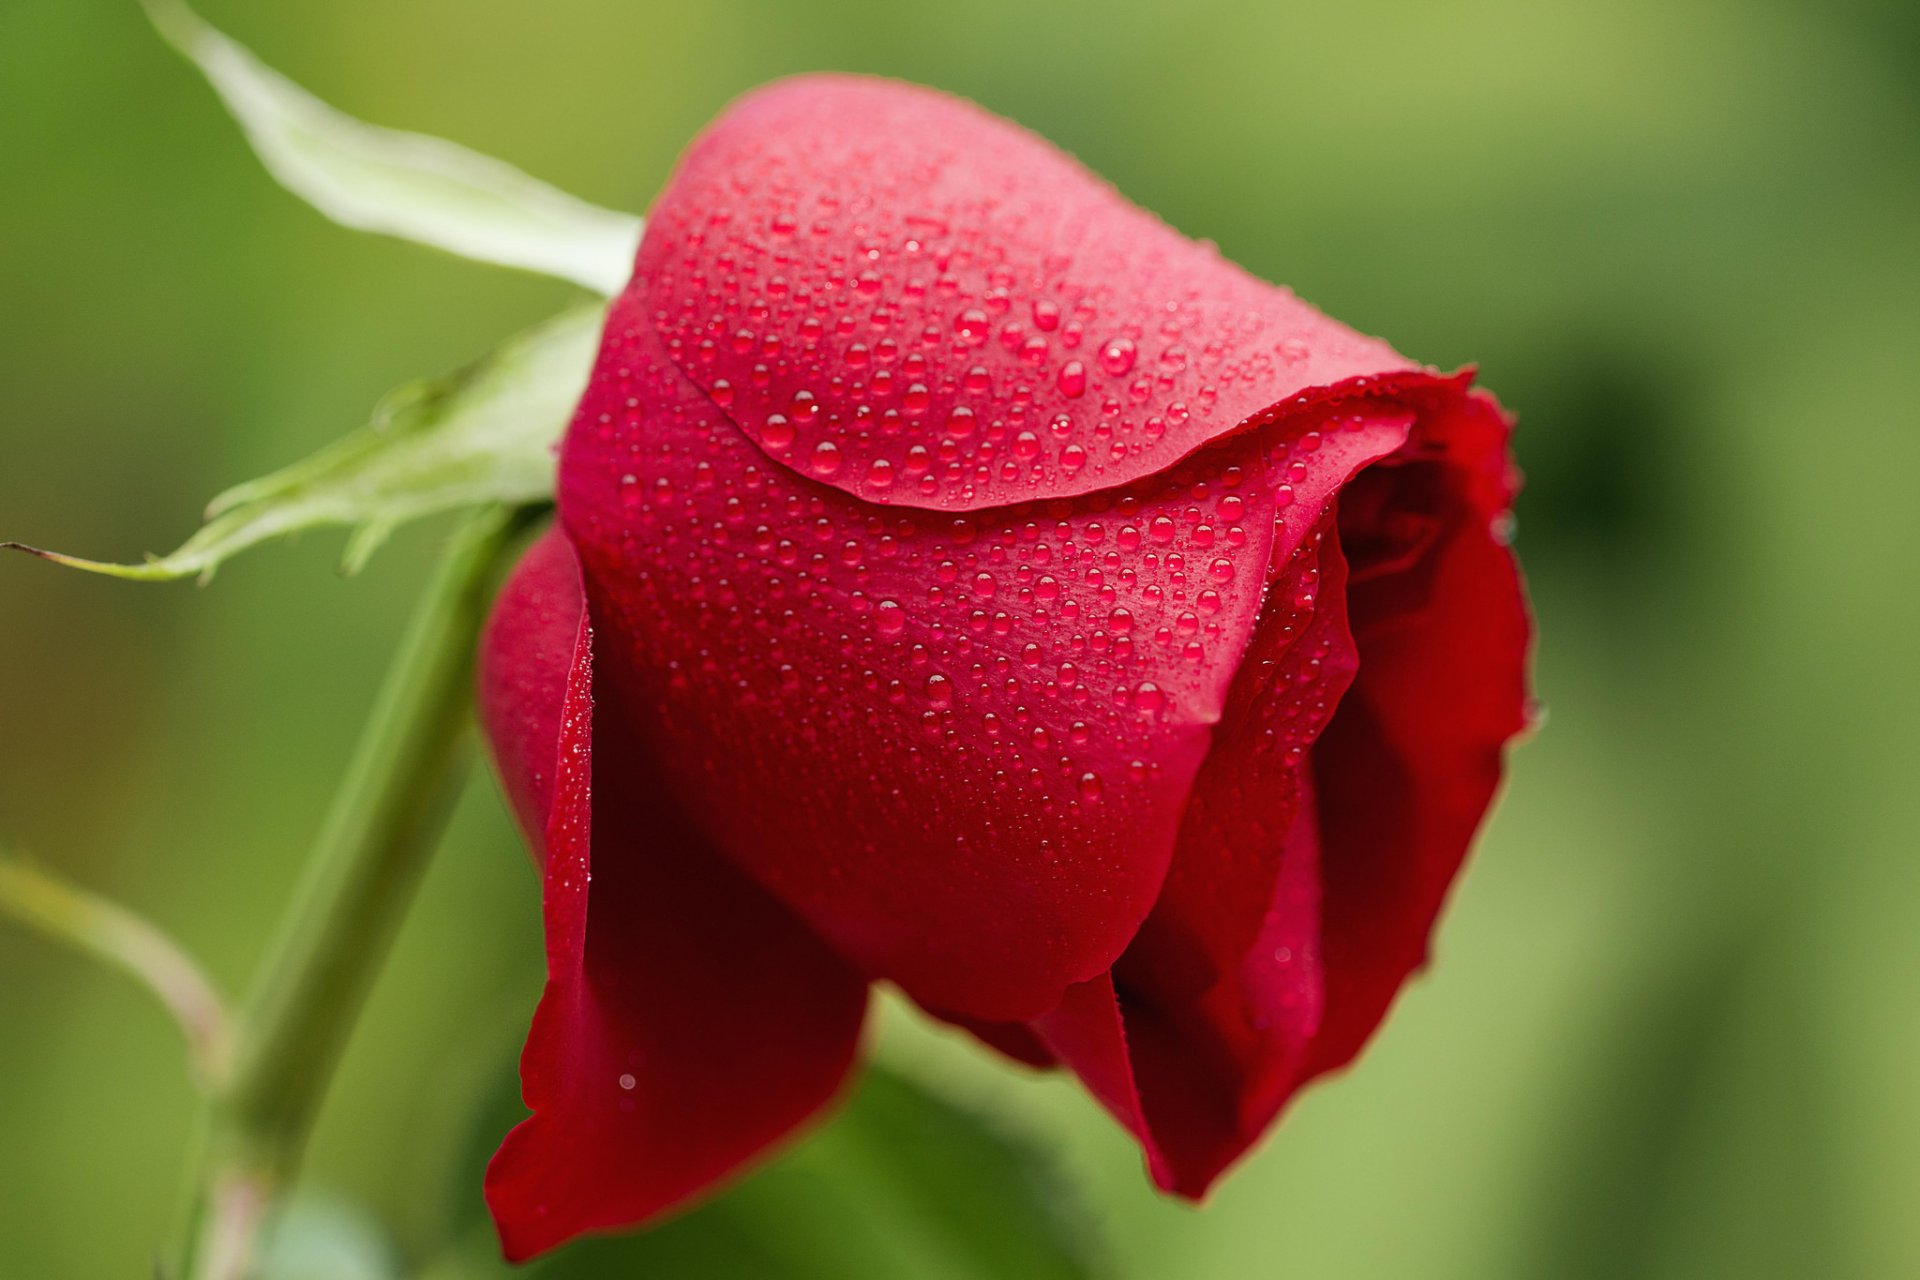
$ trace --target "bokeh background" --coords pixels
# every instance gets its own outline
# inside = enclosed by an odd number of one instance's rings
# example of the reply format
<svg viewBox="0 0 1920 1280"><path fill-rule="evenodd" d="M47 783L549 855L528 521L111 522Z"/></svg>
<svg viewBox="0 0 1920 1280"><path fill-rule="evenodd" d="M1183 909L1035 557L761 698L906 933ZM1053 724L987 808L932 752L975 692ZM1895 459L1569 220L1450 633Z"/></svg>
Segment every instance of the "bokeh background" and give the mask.
<svg viewBox="0 0 1920 1280"><path fill-rule="evenodd" d="M1052 1170L1104 1273L1123 1277L1906 1277L1920 1275L1920 500L1920 9L1899 1L1634 0L1579 7L1496 0L1450 4L872 2L651 4L608 0L206 0L206 14L313 90L364 118L450 136L608 206L644 209L685 141L731 96L776 74L822 67L881 71L960 91L1060 142L1180 228L1419 359L1470 363L1521 417L1519 542L1542 625L1537 674L1549 721L1513 755L1511 781L1438 937L1438 957L1354 1071L1313 1091L1203 1212L1154 1198L1130 1144L1074 1089L1018 1075L895 1017L879 1048L900 1069L815 1142L642 1253L581 1250L569 1276L990 1275L1002 1185L972 1174L966 1125L894 1124L902 1089L980 1111ZM203 83L148 30L132 0L5 0L0 29L0 535L123 560L176 544L212 492L293 459L357 424L388 386L455 365L567 301L568 289L335 229L266 178ZM0 837L158 917L236 989L263 948L444 525L407 530L356 580L335 575L339 539L321 534L240 558L208 589L130 585L0 560ZM537 890L489 779L470 787L331 1095L312 1150L309 1273L349 1277L378 1260L451 1276L490 1273L440 1251L476 1218L475 1165L504 1122L502 1081L540 982ZM170 1027L131 985L0 923L0 1276L141 1276L167 1227L194 1106Z"/></svg>

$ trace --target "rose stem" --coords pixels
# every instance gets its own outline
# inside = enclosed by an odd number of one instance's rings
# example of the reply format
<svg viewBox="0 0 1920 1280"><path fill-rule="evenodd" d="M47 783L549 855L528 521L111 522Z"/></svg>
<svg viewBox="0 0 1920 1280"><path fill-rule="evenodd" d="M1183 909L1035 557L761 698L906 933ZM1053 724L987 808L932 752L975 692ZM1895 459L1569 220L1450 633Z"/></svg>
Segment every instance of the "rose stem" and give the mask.
<svg viewBox="0 0 1920 1280"><path fill-rule="evenodd" d="M477 637L506 558L535 512L490 507L463 527L413 616L313 849L300 887L275 936L258 982L237 1023L234 1064L226 1087L212 1094L188 1176L188 1205L176 1275L201 1280L243 1280L250 1272L256 1239L268 1211L297 1166L317 1108L426 863L438 843L469 763L471 680Z"/></svg>

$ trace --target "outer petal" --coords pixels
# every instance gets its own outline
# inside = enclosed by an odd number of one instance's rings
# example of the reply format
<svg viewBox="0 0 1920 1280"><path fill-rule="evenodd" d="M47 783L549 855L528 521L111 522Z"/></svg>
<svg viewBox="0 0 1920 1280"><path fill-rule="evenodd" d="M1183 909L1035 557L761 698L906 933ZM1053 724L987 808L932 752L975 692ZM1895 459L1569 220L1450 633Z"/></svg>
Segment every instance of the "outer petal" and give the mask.
<svg viewBox="0 0 1920 1280"><path fill-rule="evenodd" d="M1364 1045L1408 975L1424 963L1433 923L1502 776L1503 747L1527 722L1526 672L1531 629L1516 562L1504 542L1506 511L1491 478L1505 463L1504 447L1474 453L1473 440L1499 416L1485 401L1463 403L1451 418L1438 420L1411 462L1361 477L1376 494L1356 493L1352 520L1342 511L1342 536L1356 560L1349 609L1361 659L1358 677L1314 752L1322 824L1322 948L1326 974L1326 1015L1307 1072L1314 1075L1344 1065ZM1425 552L1400 569L1399 548L1412 542Z"/></svg>
<svg viewBox="0 0 1920 1280"><path fill-rule="evenodd" d="M1503 420L1488 401L1431 402L1408 446L1352 484L1340 498L1339 539L1303 546L1281 572L1195 790L1166 892L1114 973L1112 1012L1105 1020L1048 1018L1036 1024L1045 1042L1142 1141L1153 1176L1165 1189L1196 1198L1259 1137L1302 1083L1349 1060L1379 1024L1393 996L1422 959L1435 916L1499 779L1501 746L1522 726L1528 624L1498 522L1506 501ZM1350 583L1341 544L1356 558Z"/></svg>
<svg viewBox="0 0 1920 1280"><path fill-rule="evenodd" d="M657 207L562 458L561 517L581 554L607 667L620 675L623 714L714 844L858 964L1022 1060L1067 1062L1144 1142L1161 1184L1194 1195L1257 1136L1300 1082L1356 1052L1412 966L1497 776L1499 747L1518 724L1527 628L1510 557L1491 531L1510 501L1505 419L1491 401L1337 325L1144 215L1048 145L961 102L886 82L815 76L749 95L693 147ZM1355 565L1348 618L1337 529Z"/></svg>
<svg viewBox="0 0 1920 1280"><path fill-rule="evenodd" d="M1154 1179L1164 1189L1196 1197L1265 1130L1297 1085L1320 1026L1324 1004L1320 956L1319 849L1316 806L1306 758L1358 665L1344 613L1345 574L1328 510L1277 572L1259 634L1238 679L1187 811L1173 873L1152 917L1113 971L1110 1027L1050 1020L1038 1024L1046 1042L1141 1141ZM1115 1097L1114 1080L1130 1081L1132 1092Z"/></svg>
<svg viewBox="0 0 1920 1280"><path fill-rule="evenodd" d="M602 699L596 708L591 632L572 550L556 531L534 547L502 594L483 646L480 705L513 806L543 852L549 978L522 1062L523 1093L534 1114L510 1134L489 1168L486 1191L508 1257L522 1260L583 1233L633 1226L686 1203L776 1142L835 1095L853 1058L865 1000L865 982L767 895L692 836L658 783L659 772Z"/></svg>
<svg viewBox="0 0 1920 1280"><path fill-rule="evenodd" d="M679 366L775 458L808 474L823 459L834 465L816 478L873 503L954 511L1094 492L1160 472L1206 443L1363 379L1415 369L1378 339L1365 338L1166 227L1046 141L971 104L928 89L868 78L811 75L754 92L722 115L690 150L650 216L635 282Z"/></svg>
<svg viewBox="0 0 1920 1280"><path fill-rule="evenodd" d="M1130 942L1161 887L1193 775L1253 629L1276 536L1299 537L1289 504L1312 512L1343 475L1403 440L1410 414L1373 405L1303 412L1286 425L1238 436L1159 476L1072 504L1028 504L973 518L884 510L769 464L740 429L672 364L634 290L614 306L600 365L563 452L561 512L584 562L606 660L633 681L630 711L704 832L870 974L894 980L922 1002L965 1019L1019 1021L1053 1007L1067 986L1102 973Z"/></svg>

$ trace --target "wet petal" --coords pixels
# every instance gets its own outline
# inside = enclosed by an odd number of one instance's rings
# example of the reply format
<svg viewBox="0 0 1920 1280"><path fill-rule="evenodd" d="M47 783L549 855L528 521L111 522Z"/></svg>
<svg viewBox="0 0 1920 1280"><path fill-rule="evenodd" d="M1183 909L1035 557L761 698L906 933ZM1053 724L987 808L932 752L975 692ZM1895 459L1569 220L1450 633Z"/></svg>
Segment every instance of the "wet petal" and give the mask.
<svg viewBox="0 0 1920 1280"><path fill-rule="evenodd" d="M960 517L878 508L768 464L734 424L676 369L632 293L615 305L601 362L563 454L561 512L584 561L601 628L602 658L633 682L629 717L645 733L704 832L846 954L930 1006L989 1022L1027 1019L1055 1005L1066 986L1102 973L1129 943L1161 888L1190 784L1254 626L1276 537L1299 539L1344 475L1402 440L1411 415L1391 405L1327 408L1225 442L1162 474L1113 493Z"/></svg>
<svg viewBox="0 0 1920 1280"><path fill-rule="evenodd" d="M1185 817L1173 873L1153 914L1113 972L1118 1035L1051 1044L1141 1141L1154 1179L1163 1189L1196 1198L1265 1131L1297 1085L1320 1023L1323 1001L1319 954L1319 851L1307 757L1358 665L1344 613L1345 573L1328 509L1278 567L1259 632L1236 681ZM1111 1081L1124 1074L1134 1091L1116 1098Z"/></svg>
<svg viewBox="0 0 1920 1280"><path fill-rule="evenodd" d="M606 709L574 558L563 537L553 532L531 551L503 593L483 646L480 701L501 774L522 822L543 834L548 980L521 1065L524 1096L534 1114L511 1133L489 1167L486 1194L509 1258L528 1258L578 1235L638 1225L704 1194L821 1108L836 1093L853 1058L865 1001L865 982L766 894L691 834L659 781L660 771Z"/></svg>
<svg viewBox="0 0 1920 1280"><path fill-rule="evenodd" d="M1501 538L1504 505L1490 510L1472 472L1428 459L1362 479L1412 492L1440 531L1418 563L1399 573L1372 574L1358 557L1348 606L1361 657L1358 676L1313 754L1320 791L1323 872L1322 948L1327 977L1327 1014L1308 1071L1315 1074L1342 1066L1360 1049L1409 975L1423 964L1435 919L1501 778L1504 746L1526 725L1526 661L1532 634L1516 565ZM1343 517L1343 540L1391 545L1376 529L1350 528Z"/></svg>
<svg viewBox="0 0 1920 1280"><path fill-rule="evenodd" d="M723 114L692 147L651 214L635 279L674 359L775 461L803 472L825 447L841 462L822 482L877 504L957 511L1094 492L1162 471L1208 442L1321 397L1352 392L1351 380L1406 375L1416 366L1159 222L1048 142L967 102L925 88L850 76L804 76L751 93Z"/></svg>
<svg viewBox="0 0 1920 1280"><path fill-rule="evenodd" d="M1328 511L1319 542L1304 542L1277 577L1194 794L1162 901L1114 971L1112 1017L1091 1017L1084 999L1074 1019L1036 1023L1048 1045L1141 1140L1157 1183L1195 1199L1260 1137L1303 1083L1350 1060L1379 1025L1393 997L1424 958L1434 919L1498 782L1502 747L1522 726L1528 622L1499 526L1511 488L1504 471L1504 421L1487 401L1428 403L1407 445L1361 475L1341 493L1336 541Z"/></svg>

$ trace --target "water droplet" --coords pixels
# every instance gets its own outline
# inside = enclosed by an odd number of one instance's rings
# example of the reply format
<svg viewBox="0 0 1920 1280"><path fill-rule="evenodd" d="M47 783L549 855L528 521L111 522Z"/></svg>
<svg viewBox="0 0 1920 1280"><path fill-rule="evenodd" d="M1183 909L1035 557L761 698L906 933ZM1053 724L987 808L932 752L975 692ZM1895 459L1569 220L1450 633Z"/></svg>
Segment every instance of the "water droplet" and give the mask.
<svg viewBox="0 0 1920 1280"><path fill-rule="evenodd" d="M1110 375L1121 376L1127 373L1133 368L1136 358L1136 347L1133 341L1127 338L1117 338L1108 342L1099 353L1102 366Z"/></svg>
<svg viewBox="0 0 1920 1280"><path fill-rule="evenodd" d="M1058 389L1064 394L1070 397L1078 397L1084 394L1086 387L1087 372L1084 364L1078 360L1071 360L1062 366L1057 376Z"/></svg>
<svg viewBox="0 0 1920 1280"><path fill-rule="evenodd" d="M960 313L955 322L956 337L965 346L978 346L986 340L990 332L990 321L985 311L977 308L970 308Z"/></svg>
<svg viewBox="0 0 1920 1280"><path fill-rule="evenodd" d="M830 476L838 472L842 462L841 454L837 445L831 441L821 441L815 447L809 463L811 470L817 475Z"/></svg>

